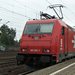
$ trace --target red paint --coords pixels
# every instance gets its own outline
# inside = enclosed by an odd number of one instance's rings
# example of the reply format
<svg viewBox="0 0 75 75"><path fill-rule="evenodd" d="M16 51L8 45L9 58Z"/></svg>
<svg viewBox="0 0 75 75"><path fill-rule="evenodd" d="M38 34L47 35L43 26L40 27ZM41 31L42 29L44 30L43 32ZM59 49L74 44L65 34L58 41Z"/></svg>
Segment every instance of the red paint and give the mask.
<svg viewBox="0 0 75 75"><path fill-rule="evenodd" d="M58 55L60 53L75 52L75 48L73 48L74 44L73 42L72 44L72 40L74 40L74 36L72 35L75 35L75 32L69 29L68 28L64 22L60 20L56 19L50 19L48 20L37 20L29 21L25 24L29 24L42 23L50 23L54 22L53 33L51 34L42 34L46 37L44 37L40 34L31 34L29 38L28 35L28 34L22 34L20 45L20 53L24 53L26 52L22 52L21 49L23 48L29 50L25 53L31 54L33 53L40 54L52 54L52 56L56 56L57 60L59 60ZM65 30L64 35L62 35L62 28L63 26ZM49 52L43 52L43 48L44 49L50 49L50 53L49 50L47 51ZM34 37L38 37L38 40L35 40ZM23 33L24 33L25 28L24 27Z"/></svg>

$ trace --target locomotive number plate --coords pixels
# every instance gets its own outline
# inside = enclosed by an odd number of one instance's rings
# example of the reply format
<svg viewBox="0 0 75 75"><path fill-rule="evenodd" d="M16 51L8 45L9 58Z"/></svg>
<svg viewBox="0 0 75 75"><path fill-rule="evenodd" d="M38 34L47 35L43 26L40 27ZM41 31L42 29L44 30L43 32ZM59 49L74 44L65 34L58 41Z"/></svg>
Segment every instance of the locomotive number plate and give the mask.
<svg viewBox="0 0 75 75"><path fill-rule="evenodd" d="M40 49L30 49L31 52L40 52Z"/></svg>

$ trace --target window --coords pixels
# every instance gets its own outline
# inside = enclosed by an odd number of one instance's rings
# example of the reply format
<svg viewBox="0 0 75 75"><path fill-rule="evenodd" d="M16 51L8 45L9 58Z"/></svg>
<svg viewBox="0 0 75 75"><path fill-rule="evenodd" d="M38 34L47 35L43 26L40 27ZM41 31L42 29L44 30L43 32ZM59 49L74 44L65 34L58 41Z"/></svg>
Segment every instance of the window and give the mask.
<svg viewBox="0 0 75 75"><path fill-rule="evenodd" d="M66 28L62 27L62 35L64 35L65 29Z"/></svg>
<svg viewBox="0 0 75 75"><path fill-rule="evenodd" d="M49 34L47 33L52 34L54 23L41 23L39 24L27 24L24 31L24 34Z"/></svg>
<svg viewBox="0 0 75 75"><path fill-rule="evenodd" d="M52 35L53 27L54 23L47 23L43 24L40 24L40 32L43 33L51 33Z"/></svg>
<svg viewBox="0 0 75 75"><path fill-rule="evenodd" d="M36 34L38 30L39 26L39 24L27 24L25 29L24 34Z"/></svg>

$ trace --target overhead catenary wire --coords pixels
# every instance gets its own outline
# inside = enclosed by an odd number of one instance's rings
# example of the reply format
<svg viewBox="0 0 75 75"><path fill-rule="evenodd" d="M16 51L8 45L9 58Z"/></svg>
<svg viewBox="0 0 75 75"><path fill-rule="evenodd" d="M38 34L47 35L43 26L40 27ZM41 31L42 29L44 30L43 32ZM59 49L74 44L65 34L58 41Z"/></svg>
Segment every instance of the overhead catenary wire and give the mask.
<svg viewBox="0 0 75 75"><path fill-rule="evenodd" d="M31 18L31 17L26 16L22 14L15 12L6 8L0 6L0 8L1 8L9 12L19 15L24 17ZM15 23L22 24L22 23L11 21L11 22ZM13 16L12 18L14 18ZM3 24L2 22L1 24Z"/></svg>
<svg viewBox="0 0 75 75"><path fill-rule="evenodd" d="M15 26L21 28L22 27L22 25L25 25L25 23L22 24L23 23L15 22L15 21L12 21L10 20L10 26L13 26L13 27ZM2 25L5 24L8 21L5 19L2 20L6 22L0 22L0 25ZM9 20L8 20L9 21ZM14 23L14 24L13 23ZM7 24L6 25L7 25Z"/></svg>
<svg viewBox="0 0 75 75"><path fill-rule="evenodd" d="M24 26L21 26L21 24L20 25L15 25L15 24L13 25L11 21L10 26L12 25L14 27L15 26L15 27L21 28L21 27L24 27ZM2 25L5 24L5 22L4 23L0 23L0 25ZM7 25L7 24L6 25Z"/></svg>
<svg viewBox="0 0 75 75"><path fill-rule="evenodd" d="M13 23L22 24L24 23L19 22L24 19L20 19L13 16L14 17L7 15L6 15L2 13L3 14L0 13L2 15L9 17L13 17L11 18L14 19L18 20L18 22L9 20ZM6 21L8 20L4 19L2 20L6 20ZM4 24L2 23L0 23L0 24Z"/></svg>
<svg viewBox="0 0 75 75"><path fill-rule="evenodd" d="M75 25L75 23L69 19L66 15L62 14L71 22L73 22L71 23ZM48 0L46 0L48 3L52 5ZM57 10L59 11L58 8Z"/></svg>
<svg viewBox="0 0 75 75"><path fill-rule="evenodd" d="M46 0L48 3L52 5L48 0Z"/></svg>
<svg viewBox="0 0 75 75"><path fill-rule="evenodd" d="M9 20L11 23L15 23L19 25L16 27L23 27L21 25L25 24L24 25L26 24L24 23L17 22L15 21ZM3 25L5 23L0 23L0 25ZM2 19L4 20L8 21L6 19ZM14 24L13 26L15 26Z"/></svg>
<svg viewBox="0 0 75 75"><path fill-rule="evenodd" d="M0 14L3 16L12 17L13 18L20 21L20 20L24 20L23 19L17 18L13 16L14 17L1 13Z"/></svg>
<svg viewBox="0 0 75 75"><path fill-rule="evenodd" d="M8 9L1 6L0 7L0 8L5 9L5 10L18 15L25 17L32 19L32 18L22 14L16 12Z"/></svg>
<svg viewBox="0 0 75 75"><path fill-rule="evenodd" d="M75 17L75 14L71 9L67 7L65 3L61 0L60 0L68 9Z"/></svg>
<svg viewBox="0 0 75 75"><path fill-rule="evenodd" d="M23 9L23 7L20 7L16 5L11 4L1 1L0 2L14 7L18 7L17 8L25 10L25 9L27 7L26 5ZM26 9L27 10L35 13L39 15L40 14L35 11L35 10L28 8L31 10Z"/></svg>
<svg viewBox="0 0 75 75"><path fill-rule="evenodd" d="M17 29L18 32L19 34L21 33L22 34L23 29L25 25L25 23L24 24L20 23L20 21L19 22L15 22L10 20L10 24L7 24L8 26L10 26L10 27L15 27L15 26L21 28L22 27L22 30L19 29ZM0 6L1 10L3 10L3 11L11 12L12 13L20 16L32 19L31 17L29 17L20 13L14 11L7 8L5 7ZM35 10L34 11L35 13L36 13L36 15L39 14L35 12ZM13 18L17 19L18 18L12 17ZM21 25L24 25L24 26L21 26ZM14 5L12 5L14 7ZM1 23L4 24L4 23ZM17 23L17 24L14 24ZM0 25L2 25L0 24ZM18 25L18 24L20 24ZM27 10L27 9L26 9ZM32 10L32 9L31 9ZM0 12L1 13L1 12ZM4 19L3 20L4 20ZM9 20L9 19L8 19ZM6 21L7 21L7 20ZM17 34L18 35L18 34Z"/></svg>
<svg viewBox="0 0 75 75"><path fill-rule="evenodd" d="M6 25L9 26L9 28L12 28L13 27L17 29L17 32L21 34L25 25L24 26L21 26L22 25L18 26L14 24L14 25L10 22L10 25ZM20 36L17 34L18 36ZM16 27L17 27L17 28Z"/></svg>
<svg viewBox="0 0 75 75"><path fill-rule="evenodd" d="M27 7L37 12L40 12L36 10L22 3L17 1L18 0L13 0L16 2L22 5L23 6Z"/></svg>
<svg viewBox="0 0 75 75"><path fill-rule="evenodd" d="M9 20L5 19L2 18L3 20L12 22L13 23L24 24L19 22L14 21L7 19ZM2 24L1 21L0 24Z"/></svg>
<svg viewBox="0 0 75 75"><path fill-rule="evenodd" d="M36 11L35 13L38 14L36 12L41 12L39 11L38 11L22 3L16 0L13 0L16 2L22 5L23 6L33 10ZM39 13L38 13L39 16L41 14Z"/></svg>

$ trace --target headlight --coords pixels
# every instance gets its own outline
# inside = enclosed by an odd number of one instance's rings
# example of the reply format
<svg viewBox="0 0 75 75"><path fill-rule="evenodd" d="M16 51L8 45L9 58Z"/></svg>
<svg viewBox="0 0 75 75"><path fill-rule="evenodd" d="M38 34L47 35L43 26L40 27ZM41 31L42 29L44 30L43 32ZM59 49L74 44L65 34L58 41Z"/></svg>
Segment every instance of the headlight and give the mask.
<svg viewBox="0 0 75 75"><path fill-rule="evenodd" d="M48 49L45 51L49 53L51 51Z"/></svg>
<svg viewBox="0 0 75 75"><path fill-rule="evenodd" d="M27 49L22 49L22 52L27 52Z"/></svg>
<svg viewBox="0 0 75 75"><path fill-rule="evenodd" d="M45 52L49 53L50 51L50 49L43 49L43 52Z"/></svg>
<svg viewBox="0 0 75 75"><path fill-rule="evenodd" d="M44 52L46 52L46 49L43 49Z"/></svg>
<svg viewBox="0 0 75 75"><path fill-rule="evenodd" d="M25 49L22 49L22 52L25 52Z"/></svg>
<svg viewBox="0 0 75 75"><path fill-rule="evenodd" d="M27 49L25 49L25 52L27 52Z"/></svg>

